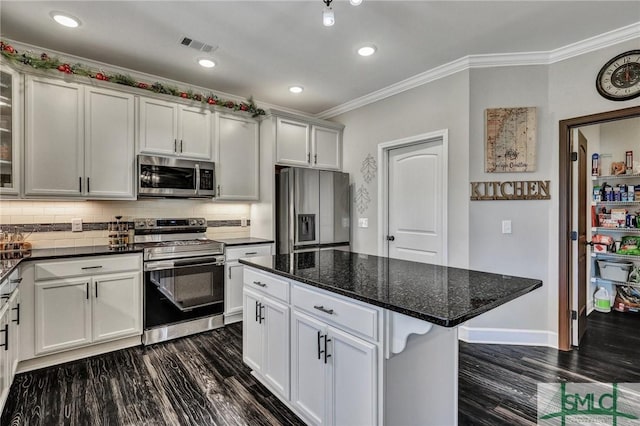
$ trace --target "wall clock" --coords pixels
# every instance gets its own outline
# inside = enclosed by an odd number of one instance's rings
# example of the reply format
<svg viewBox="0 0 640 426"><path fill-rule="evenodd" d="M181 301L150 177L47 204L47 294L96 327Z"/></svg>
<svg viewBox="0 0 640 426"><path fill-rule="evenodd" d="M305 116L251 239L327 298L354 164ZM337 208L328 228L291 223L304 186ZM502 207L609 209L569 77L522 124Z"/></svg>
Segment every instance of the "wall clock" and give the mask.
<svg viewBox="0 0 640 426"><path fill-rule="evenodd" d="M610 100L617 101L623 101L632 99L640 96L640 50L632 50L618 55L607 62L602 68L598 74L596 81L596 87L600 95Z"/></svg>

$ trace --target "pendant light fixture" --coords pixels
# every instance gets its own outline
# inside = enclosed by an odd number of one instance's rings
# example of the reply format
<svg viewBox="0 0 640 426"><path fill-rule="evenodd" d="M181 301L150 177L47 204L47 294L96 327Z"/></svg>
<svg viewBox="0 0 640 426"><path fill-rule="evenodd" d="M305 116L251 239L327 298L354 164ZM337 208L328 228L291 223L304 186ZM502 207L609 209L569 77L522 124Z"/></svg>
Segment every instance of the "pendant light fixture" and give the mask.
<svg viewBox="0 0 640 426"><path fill-rule="evenodd" d="M322 18L323 25L329 27L335 25L335 15L333 10L331 6L332 0L322 0L325 5L325 7L323 11ZM349 0L350 4L354 6L357 6L361 4L363 0Z"/></svg>

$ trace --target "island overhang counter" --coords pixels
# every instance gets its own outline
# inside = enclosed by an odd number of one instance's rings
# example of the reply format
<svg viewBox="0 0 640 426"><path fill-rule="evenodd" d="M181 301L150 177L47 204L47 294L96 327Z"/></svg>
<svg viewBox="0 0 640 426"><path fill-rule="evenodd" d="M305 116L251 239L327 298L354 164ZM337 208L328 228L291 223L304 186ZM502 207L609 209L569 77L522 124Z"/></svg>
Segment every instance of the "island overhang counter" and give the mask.
<svg viewBox="0 0 640 426"><path fill-rule="evenodd" d="M326 424L457 425L458 326L470 319L543 286L540 280L420 263L336 250L327 250L240 259L245 266L244 277L243 359L255 376L309 424Z"/></svg>

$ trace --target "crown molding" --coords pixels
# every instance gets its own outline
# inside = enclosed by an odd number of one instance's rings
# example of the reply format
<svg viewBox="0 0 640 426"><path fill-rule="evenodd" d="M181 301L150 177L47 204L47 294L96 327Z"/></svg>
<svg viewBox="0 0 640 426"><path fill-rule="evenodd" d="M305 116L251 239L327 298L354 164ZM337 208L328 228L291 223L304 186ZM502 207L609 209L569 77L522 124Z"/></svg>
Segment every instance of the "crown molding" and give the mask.
<svg viewBox="0 0 640 426"><path fill-rule="evenodd" d="M468 69L513 66L547 65L558 62L634 39L640 38L640 21L633 24L614 30L550 51L512 53L500 54L469 55L451 62L416 75L373 92L316 114L317 118L328 119L434 81Z"/></svg>

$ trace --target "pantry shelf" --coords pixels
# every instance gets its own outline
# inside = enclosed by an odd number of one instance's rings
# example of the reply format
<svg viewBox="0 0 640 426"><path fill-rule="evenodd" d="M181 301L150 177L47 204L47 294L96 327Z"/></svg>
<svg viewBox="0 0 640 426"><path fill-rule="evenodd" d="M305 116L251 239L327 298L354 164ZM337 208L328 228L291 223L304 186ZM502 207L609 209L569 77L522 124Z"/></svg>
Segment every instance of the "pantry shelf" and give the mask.
<svg viewBox="0 0 640 426"><path fill-rule="evenodd" d="M609 180L621 179L638 178L640 177L640 174L625 174L623 175L617 175L597 176L592 176L592 180L596 181Z"/></svg>
<svg viewBox="0 0 640 426"><path fill-rule="evenodd" d="M591 232L617 232L629 234L640 234L640 228L628 228L624 227L620 228L606 227L593 227Z"/></svg>
<svg viewBox="0 0 640 426"><path fill-rule="evenodd" d="M592 253L591 256L597 258L611 258L623 260L628 260L633 261L640 262L640 256L634 255L625 255L614 253L605 253L599 252L601 253Z"/></svg>
<svg viewBox="0 0 640 426"><path fill-rule="evenodd" d="M592 206L600 205L615 206L622 206L631 205L640 206L640 201L599 201L595 202L596 201L592 202Z"/></svg>
<svg viewBox="0 0 640 426"><path fill-rule="evenodd" d="M599 277L594 277L590 280L595 283L609 283L614 285L627 286L633 287L640 288L640 283L628 282L623 282L619 281L609 280Z"/></svg>

